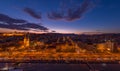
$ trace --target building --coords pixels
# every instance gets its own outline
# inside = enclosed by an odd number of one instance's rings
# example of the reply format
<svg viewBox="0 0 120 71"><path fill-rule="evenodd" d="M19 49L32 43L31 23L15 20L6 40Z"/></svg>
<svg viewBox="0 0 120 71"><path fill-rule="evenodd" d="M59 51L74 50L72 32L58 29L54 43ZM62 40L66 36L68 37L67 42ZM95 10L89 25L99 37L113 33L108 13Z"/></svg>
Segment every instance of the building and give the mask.
<svg viewBox="0 0 120 71"><path fill-rule="evenodd" d="M30 45L30 41L29 37L25 36L24 39L24 47L29 47Z"/></svg>
<svg viewBox="0 0 120 71"><path fill-rule="evenodd" d="M98 45L97 43L97 48L98 52L104 52L106 50L105 45L105 43L99 43Z"/></svg>
<svg viewBox="0 0 120 71"><path fill-rule="evenodd" d="M105 45L108 51L109 51L113 52L114 50L114 44L111 40L107 40L109 41L106 41Z"/></svg>
<svg viewBox="0 0 120 71"><path fill-rule="evenodd" d="M26 48L30 46L30 42L29 35L28 37L25 33L24 40L23 38L21 49L22 49Z"/></svg>
<svg viewBox="0 0 120 71"><path fill-rule="evenodd" d="M74 45L73 45L66 43L61 43L63 44L59 44L56 49L57 52L75 52L75 48Z"/></svg>
<svg viewBox="0 0 120 71"><path fill-rule="evenodd" d="M110 40L106 41L105 43L101 43L97 44L97 50L100 52L114 52L114 42L113 42Z"/></svg>

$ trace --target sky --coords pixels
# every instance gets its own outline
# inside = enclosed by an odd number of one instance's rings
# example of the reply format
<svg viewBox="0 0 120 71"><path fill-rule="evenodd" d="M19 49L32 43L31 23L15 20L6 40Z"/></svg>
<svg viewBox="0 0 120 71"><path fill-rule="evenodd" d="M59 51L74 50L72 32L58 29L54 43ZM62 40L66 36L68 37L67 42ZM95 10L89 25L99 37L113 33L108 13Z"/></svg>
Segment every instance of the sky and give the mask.
<svg viewBox="0 0 120 71"><path fill-rule="evenodd" d="M33 23L47 27L49 30L53 30L57 32L64 33L76 33L91 32L95 32L112 33L120 33L120 4L120 0L0 0L0 14L4 14L12 18L16 19L20 19L25 20L30 23ZM0 31L6 31L1 28Z"/></svg>

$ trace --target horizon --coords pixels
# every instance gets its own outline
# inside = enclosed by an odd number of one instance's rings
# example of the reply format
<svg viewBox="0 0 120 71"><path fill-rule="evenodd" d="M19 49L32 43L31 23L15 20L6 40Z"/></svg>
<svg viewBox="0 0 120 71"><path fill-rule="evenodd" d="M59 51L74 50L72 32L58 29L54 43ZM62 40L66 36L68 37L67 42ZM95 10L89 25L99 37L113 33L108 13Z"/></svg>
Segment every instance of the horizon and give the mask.
<svg viewBox="0 0 120 71"><path fill-rule="evenodd" d="M24 33L37 34L52 34L50 33L57 34L69 34L82 35L96 35L109 34L120 34L120 33L111 33L97 32L88 32L74 33L68 33L54 32L49 31L51 32L42 32L44 31L40 32L36 32L32 31L33 32L29 31L25 31L17 30L5 29L8 31L0 31L1 34L5 34L3 33L9 34L16 33L14 34L20 33ZM0 27L0 29L1 29L1 28ZM2 29L3 29L3 28L2 27Z"/></svg>

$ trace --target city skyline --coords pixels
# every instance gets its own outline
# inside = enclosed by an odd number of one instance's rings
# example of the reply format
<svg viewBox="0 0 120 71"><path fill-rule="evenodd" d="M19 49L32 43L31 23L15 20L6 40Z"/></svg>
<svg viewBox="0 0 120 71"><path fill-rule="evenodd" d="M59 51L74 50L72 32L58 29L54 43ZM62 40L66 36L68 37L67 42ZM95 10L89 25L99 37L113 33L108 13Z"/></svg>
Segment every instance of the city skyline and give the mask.
<svg viewBox="0 0 120 71"><path fill-rule="evenodd" d="M97 1L99 0L66 0L68 1L62 0L55 0L51 1L47 0L36 0L32 1L28 0L10 0L12 1L5 0L1 0L0 5L0 14L6 15L17 20L19 20L18 19L27 21L27 23L32 23L39 25L43 25L42 26L47 28L52 31L53 30L60 33L89 33L87 32L93 33L97 32L104 33L119 33L120 27L119 29L120 23L119 19L120 17L120 13L119 15L120 9L119 0L111 0L107 1L101 0ZM5 31L3 32L9 31L5 29L1 29L4 27L0 26L0 31ZM37 28L37 30L31 30L31 29L29 30L33 32L35 31L39 32ZM0 19L0 23L4 21ZM26 24L28 25L30 24ZM31 28L30 26L29 28ZM10 27L9 29L11 29ZM34 29L36 29L35 27ZM12 31L14 31L13 29Z"/></svg>

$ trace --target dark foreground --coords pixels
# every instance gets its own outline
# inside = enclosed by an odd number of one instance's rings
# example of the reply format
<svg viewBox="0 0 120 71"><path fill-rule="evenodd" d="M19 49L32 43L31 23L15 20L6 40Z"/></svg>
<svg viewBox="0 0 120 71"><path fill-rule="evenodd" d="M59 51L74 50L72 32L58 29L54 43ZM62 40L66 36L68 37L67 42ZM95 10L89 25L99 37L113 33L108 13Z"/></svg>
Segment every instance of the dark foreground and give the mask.
<svg viewBox="0 0 120 71"><path fill-rule="evenodd" d="M33 63L20 63L22 64L17 64L19 65L15 66L16 68L9 70L6 71L92 71L91 68L95 69L95 71L120 71L120 64L107 64L103 63L97 64L88 64L90 65L84 64L47 64ZM8 67L14 66L13 65L13 63L0 63L0 68L1 70L0 71L4 71L2 69L7 66Z"/></svg>

